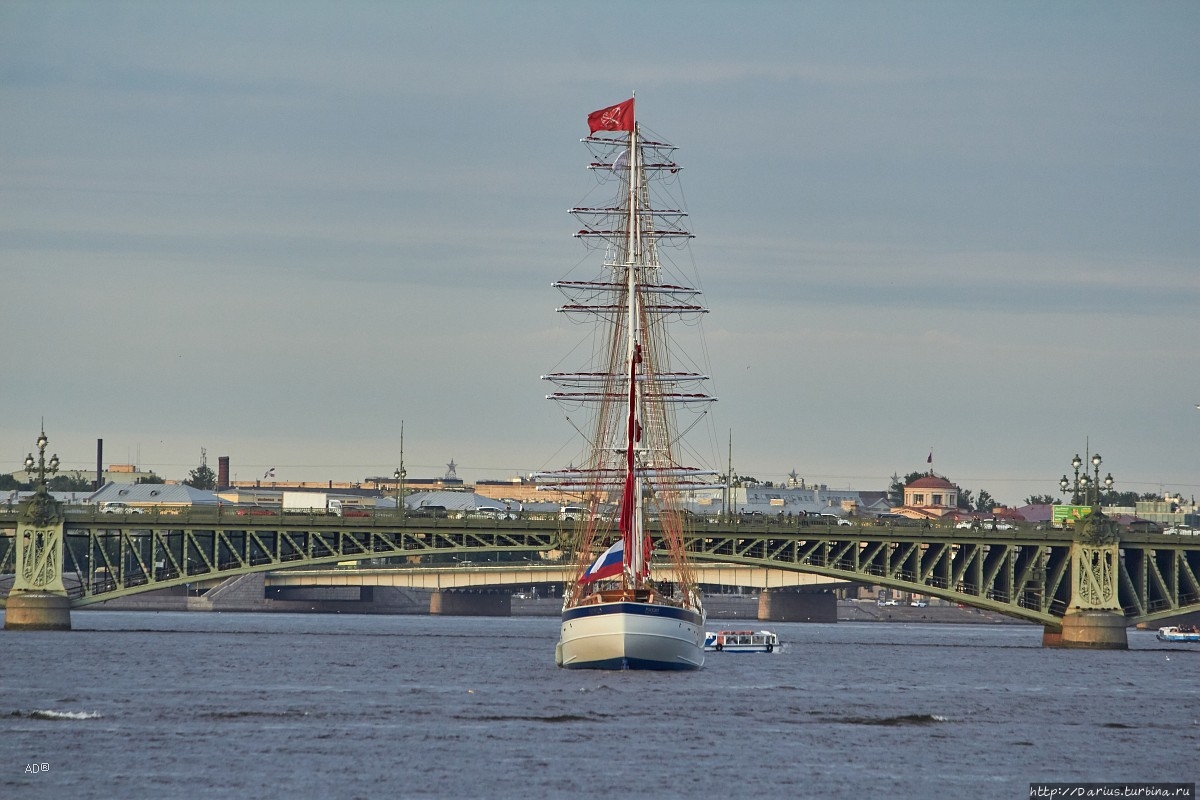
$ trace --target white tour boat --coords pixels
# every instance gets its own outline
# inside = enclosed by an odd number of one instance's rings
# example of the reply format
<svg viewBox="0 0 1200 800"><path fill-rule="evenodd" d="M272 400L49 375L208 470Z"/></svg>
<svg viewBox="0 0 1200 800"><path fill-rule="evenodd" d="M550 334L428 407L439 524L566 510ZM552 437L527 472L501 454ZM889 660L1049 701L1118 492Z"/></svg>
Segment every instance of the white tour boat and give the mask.
<svg viewBox="0 0 1200 800"><path fill-rule="evenodd" d="M768 631L747 631L729 631L709 632L705 634L704 650L709 651L735 653L771 653L779 648L778 636L774 632Z"/></svg>
<svg viewBox="0 0 1200 800"><path fill-rule="evenodd" d="M1162 641L1173 642L1200 642L1200 630L1195 626L1185 626L1168 626L1159 628L1157 633L1156 638Z"/></svg>
<svg viewBox="0 0 1200 800"><path fill-rule="evenodd" d="M678 371L672 360L698 363L701 350L684 358L684 346L674 334L678 321L694 323L706 310L696 303L700 293L661 248L686 245L692 235L682 227L687 214L671 193L677 188L679 167L674 161L674 148L635 122L633 98L589 115L590 134L582 140L592 154L590 167L602 192L612 192L598 203L570 210L583 227L574 235L604 258L594 274L553 283L568 299L558 310L570 320L588 325L587 344L574 350L592 359L578 370L542 376L557 388L548 397L562 406L568 422L583 436L583 444L572 466L537 475L540 484L579 496L582 512L574 515L570 548L578 558L574 579L566 584L556 664L566 668L688 670L703 666L706 617L685 550L683 502L689 489L716 486L716 472L684 465L676 456L685 449L679 436L700 421L713 398L700 389L708 377L699 371ZM678 263L690 269L687 253ZM651 558L659 553L652 576ZM678 419L691 412L694 420Z"/></svg>

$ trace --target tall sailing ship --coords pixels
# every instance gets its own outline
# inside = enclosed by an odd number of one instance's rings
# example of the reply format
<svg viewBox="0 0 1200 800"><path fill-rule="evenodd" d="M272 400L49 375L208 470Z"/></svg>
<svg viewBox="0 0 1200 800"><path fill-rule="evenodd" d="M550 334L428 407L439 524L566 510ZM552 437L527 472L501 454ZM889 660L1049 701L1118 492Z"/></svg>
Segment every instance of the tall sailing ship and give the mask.
<svg viewBox="0 0 1200 800"><path fill-rule="evenodd" d="M686 214L673 198L680 168L674 161L674 146L649 133L635 120L633 98L588 115L590 133L585 139L600 192L612 191L599 205L570 209L583 226L575 235L604 256L599 272L581 280L561 280L552 284L567 297L558 311L581 323L590 323L591 362L580 371L551 373L542 377L556 387L548 397L560 404L585 441L578 466L540 474L541 483L578 494L585 509L574 524L575 580L566 586L556 664L566 668L687 670L704 664L705 613L685 549L686 499L700 487L714 487L716 473L682 463L683 434L703 419L715 398L703 391L706 378L672 335L679 322L695 323L706 310L698 304L700 292L678 276L674 262L659 253L674 244L685 247L692 234L684 228Z"/></svg>

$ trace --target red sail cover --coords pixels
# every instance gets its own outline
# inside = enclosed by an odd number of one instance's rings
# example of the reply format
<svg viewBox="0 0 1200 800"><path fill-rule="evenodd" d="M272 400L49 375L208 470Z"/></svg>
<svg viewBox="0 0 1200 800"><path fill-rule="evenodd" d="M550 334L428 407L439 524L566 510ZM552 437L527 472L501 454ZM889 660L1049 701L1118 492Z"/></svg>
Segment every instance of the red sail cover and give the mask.
<svg viewBox="0 0 1200 800"><path fill-rule="evenodd" d="M588 122L591 134L600 131L634 131L634 98L630 99L615 105L588 114Z"/></svg>
<svg viewBox="0 0 1200 800"><path fill-rule="evenodd" d="M625 543L625 563L631 564L635 553L632 540L634 529L634 508L637 501L635 494L637 489L634 477L635 469L635 446L641 439L641 425L637 417L636 392L638 365L642 364L641 343L635 343L630 365L630 382L628 402L626 466L626 476L619 521L619 529ZM641 577L646 577L649 573L649 538L645 537L642 563L640 567Z"/></svg>

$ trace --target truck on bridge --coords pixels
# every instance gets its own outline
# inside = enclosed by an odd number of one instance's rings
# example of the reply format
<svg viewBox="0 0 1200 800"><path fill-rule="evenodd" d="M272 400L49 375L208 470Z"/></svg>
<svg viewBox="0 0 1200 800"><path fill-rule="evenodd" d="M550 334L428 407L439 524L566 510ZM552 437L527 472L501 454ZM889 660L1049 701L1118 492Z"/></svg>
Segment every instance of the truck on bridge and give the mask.
<svg viewBox="0 0 1200 800"><path fill-rule="evenodd" d="M342 517L343 511L342 501L330 497L324 492L294 492L284 491L282 497L282 512L287 513L325 514Z"/></svg>

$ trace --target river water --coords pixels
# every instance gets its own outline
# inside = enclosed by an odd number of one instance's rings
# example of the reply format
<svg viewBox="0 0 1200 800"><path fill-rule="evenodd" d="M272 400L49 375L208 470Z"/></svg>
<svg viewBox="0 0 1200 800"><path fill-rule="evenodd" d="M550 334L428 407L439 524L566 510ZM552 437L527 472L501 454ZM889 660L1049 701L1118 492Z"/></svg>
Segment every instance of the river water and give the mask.
<svg viewBox="0 0 1200 800"><path fill-rule="evenodd" d="M1039 626L886 623L772 624L786 645L772 655L709 654L705 669L692 673L566 671L553 666L558 619L84 611L74 613L72 632L0 632L0 798L443 798L701 798L717 796L781 798L1027 798L1031 782L1118 781L1196 781L1200 771L1200 646L1160 644L1149 632L1130 631L1129 652L1043 650Z"/></svg>

